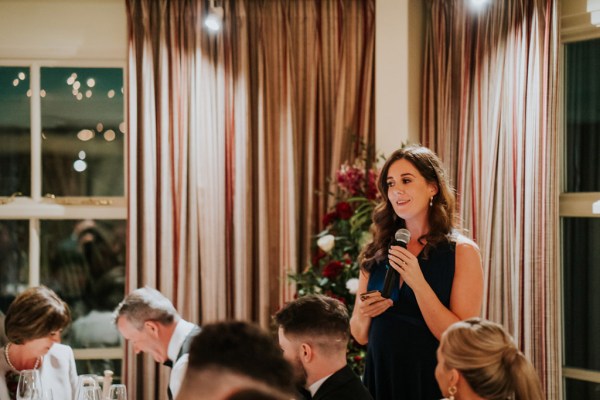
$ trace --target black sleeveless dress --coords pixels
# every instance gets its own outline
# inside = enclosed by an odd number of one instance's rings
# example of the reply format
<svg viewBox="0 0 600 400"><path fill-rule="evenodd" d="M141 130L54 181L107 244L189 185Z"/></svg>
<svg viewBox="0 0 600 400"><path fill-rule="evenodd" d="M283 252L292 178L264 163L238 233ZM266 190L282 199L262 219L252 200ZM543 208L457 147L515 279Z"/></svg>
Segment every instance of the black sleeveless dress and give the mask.
<svg viewBox="0 0 600 400"><path fill-rule="evenodd" d="M414 293L410 287L403 283L401 288L394 288L391 295L394 305L380 315L372 319L370 327L364 381L375 400L439 400L442 396L434 375L436 364L436 352L439 342L427 327L416 300ZM449 308L450 297L455 268L455 242L439 243L435 248L430 248L427 259L423 259L423 252L417 257L425 278L442 303ZM367 290L382 290L387 261L375 265L371 270Z"/></svg>

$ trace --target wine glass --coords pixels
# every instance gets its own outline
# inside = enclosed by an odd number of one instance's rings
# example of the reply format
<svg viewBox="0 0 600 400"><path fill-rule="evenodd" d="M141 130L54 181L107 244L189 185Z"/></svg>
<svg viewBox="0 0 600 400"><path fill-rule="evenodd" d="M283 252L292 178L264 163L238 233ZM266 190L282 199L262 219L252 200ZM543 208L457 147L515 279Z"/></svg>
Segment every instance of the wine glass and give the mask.
<svg viewBox="0 0 600 400"><path fill-rule="evenodd" d="M76 397L76 400L96 400L95 393L99 393L97 399L100 400L100 388L96 378L96 375L92 374L79 375L78 380Z"/></svg>
<svg viewBox="0 0 600 400"><path fill-rule="evenodd" d="M101 391L99 387L97 386L83 386L85 387L79 389L78 400L102 400L101 397Z"/></svg>
<svg viewBox="0 0 600 400"><path fill-rule="evenodd" d="M127 400L127 396L126 387L124 384L112 384L110 387L109 396L107 400Z"/></svg>
<svg viewBox="0 0 600 400"><path fill-rule="evenodd" d="M42 399L43 391L39 371L35 369L33 370L23 370L20 372L16 396L17 400L38 400Z"/></svg>

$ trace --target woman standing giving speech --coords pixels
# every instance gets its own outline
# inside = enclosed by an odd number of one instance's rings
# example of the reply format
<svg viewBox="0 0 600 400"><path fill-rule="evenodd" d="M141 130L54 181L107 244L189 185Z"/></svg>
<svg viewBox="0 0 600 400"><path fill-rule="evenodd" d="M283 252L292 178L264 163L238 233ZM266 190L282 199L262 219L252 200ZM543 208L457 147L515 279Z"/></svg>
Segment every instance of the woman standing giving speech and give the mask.
<svg viewBox="0 0 600 400"><path fill-rule="evenodd" d="M442 396L435 379L436 351L442 334L453 322L480 315L483 292L483 274L480 255L477 245L455 231L455 198L438 157L430 149L420 146L408 146L396 151L387 159L378 179L378 187L383 201L373 211L372 240L362 251L358 293L377 290L364 296L357 296L351 323L351 333L359 343L368 344L364 382L375 399L386 400L416 399L427 400L438 399ZM381 297L381 292L388 266L399 272L399 283L392 288L390 298ZM411 234L406 248L392 245L396 230L406 228Z"/></svg>

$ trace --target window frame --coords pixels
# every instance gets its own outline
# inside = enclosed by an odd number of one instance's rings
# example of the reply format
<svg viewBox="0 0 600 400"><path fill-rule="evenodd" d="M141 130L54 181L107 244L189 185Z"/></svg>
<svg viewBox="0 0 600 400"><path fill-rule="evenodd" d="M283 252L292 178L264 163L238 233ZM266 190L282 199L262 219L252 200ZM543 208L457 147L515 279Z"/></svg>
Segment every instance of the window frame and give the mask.
<svg viewBox="0 0 600 400"><path fill-rule="evenodd" d="M562 381L562 398L566 397L566 379L572 379L588 383L600 383L600 371L566 366L565 361L565 322L564 314L565 310L564 303L565 298L563 249L564 243L563 218L575 217L592 218L600 218L600 214L593 214L593 203L600 201L600 192L567 192L567 153L566 144L567 140L566 113L566 72L567 68L566 47L570 44L589 40L600 39L600 29L592 29L584 33L580 32L577 36L563 34L561 38L560 53L560 59L561 71L559 84L563 95L559 107L562 118L560 122L559 143L561 160L560 191L558 196L559 206L559 224L558 229L560 241L558 254L560 270L560 283L561 297L559 315L561 338L561 364L560 368Z"/></svg>
<svg viewBox="0 0 600 400"><path fill-rule="evenodd" d="M41 85L41 68L46 67L101 68L121 68L123 72L123 95L126 96L127 69L124 61L86 59L80 60L38 59L34 60L18 59L0 59L0 67L28 67L31 93L30 101L31 175L31 196L0 196L0 220L27 220L29 224L29 277L28 286L38 286L40 282L40 220L72 220L92 218L99 220L127 220L127 187L125 183L123 196L47 197L42 194L42 163ZM73 349L76 360L104 359L124 359L124 346L120 347ZM127 150L127 138L124 142L124 155L123 182L126 182ZM123 120L127 126L126 100L123 104Z"/></svg>
<svg viewBox="0 0 600 400"><path fill-rule="evenodd" d="M559 217L561 220L559 228L560 232L560 254L559 258L560 262L561 284L561 311L560 315L561 325L561 332L565 332L564 321L564 306L565 292L563 276L564 276L564 265L562 256L562 252L564 243L563 237L562 218L575 217L596 218L600 218L600 214L593 214L592 209L593 203L600 200L600 192L587 192L583 193L564 192L566 185L565 173L563 173L562 191L559 197ZM568 378L587 382L600 383L600 371L580 368L568 367L564 364L565 356L565 352L564 333L562 336L561 357L562 361L561 370L561 375L563 380ZM563 171L566 171L566 155L563 151ZM564 129L562 137L566 137L566 129ZM564 146L562 150L567 150Z"/></svg>

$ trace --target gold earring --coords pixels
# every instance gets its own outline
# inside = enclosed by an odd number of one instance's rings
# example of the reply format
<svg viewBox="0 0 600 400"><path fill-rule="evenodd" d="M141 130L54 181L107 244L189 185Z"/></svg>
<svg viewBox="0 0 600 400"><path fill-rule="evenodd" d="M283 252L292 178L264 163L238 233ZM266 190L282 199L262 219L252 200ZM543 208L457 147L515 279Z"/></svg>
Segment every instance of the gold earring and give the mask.
<svg viewBox="0 0 600 400"><path fill-rule="evenodd" d="M433 195L430 199L429 206L432 207L433 203Z"/></svg>
<svg viewBox="0 0 600 400"><path fill-rule="evenodd" d="M457 390L456 386L451 386L448 390L449 396L447 400L455 400L454 397L455 393L456 395Z"/></svg>

